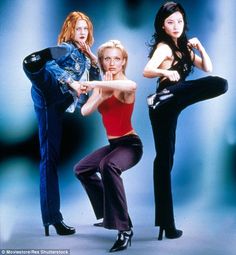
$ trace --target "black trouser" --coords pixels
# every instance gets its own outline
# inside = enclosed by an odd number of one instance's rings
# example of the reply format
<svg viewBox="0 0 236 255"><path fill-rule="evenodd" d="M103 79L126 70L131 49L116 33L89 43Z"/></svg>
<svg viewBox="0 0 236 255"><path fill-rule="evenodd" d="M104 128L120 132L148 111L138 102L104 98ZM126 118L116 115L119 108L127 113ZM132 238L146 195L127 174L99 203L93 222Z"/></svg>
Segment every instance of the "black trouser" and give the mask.
<svg viewBox="0 0 236 255"><path fill-rule="evenodd" d="M173 204L171 186L171 172L173 164L174 154L175 151L176 129L178 117L182 110L188 106L197 102L212 98L220 95L226 92L228 87L227 82L224 78L209 76L201 79L180 82L167 88L174 96L167 101L162 102L155 110L149 107L149 114L151 122L154 138L156 152L156 156L154 162L154 185L155 207L155 226L172 227L175 225L174 220Z"/></svg>
<svg viewBox="0 0 236 255"><path fill-rule="evenodd" d="M88 195L94 210L97 219L102 218L104 227L109 229L126 230L130 229L133 226L129 217L125 193L123 182L121 176L122 172L132 167L140 161L142 154L142 145L141 141L137 135L128 135L118 138L109 140L110 144L99 149L82 159L75 167L75 173L77 177L81 182L85 189ZM97 171L101 174L101 178L97 175Z"/></svg>

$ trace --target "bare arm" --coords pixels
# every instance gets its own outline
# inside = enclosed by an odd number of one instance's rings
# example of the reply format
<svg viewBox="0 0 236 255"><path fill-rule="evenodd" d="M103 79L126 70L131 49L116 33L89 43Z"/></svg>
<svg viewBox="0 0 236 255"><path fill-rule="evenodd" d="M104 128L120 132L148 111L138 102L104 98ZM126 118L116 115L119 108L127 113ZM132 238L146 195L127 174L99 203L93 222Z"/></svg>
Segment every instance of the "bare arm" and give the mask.
<svg viewBox="0 0 236 255"><path fill-rule="evenodd" d="M137 86L135 82L131 80L124 79L120 80L112 80L94 81L82 82L81 84L84 86L86 86L92 89L95 88L107 89L114 90L122 91L127 92L133 92L135 91Z"/></svg>
<svg viewBox="0 0 236 255"><path fill-rule="evenodd" d="M98 89L94 89L91 96L89 98L86 103L82 106L81 110L81 114L84 116L86 116L90 114L96 110L98 106L102 101L102 99L101 94L100 94Z"/></svg>
<svg viewBox="0 0 236 255"><path fill-rule="evenodd" d="M84 116L90 115L92 113L96 110L97 110L98 106L105 100L111 96L112 96L113 92L112 90L107 90L95 88L95 90L94 88L91 96L90 96L88 100L83 106L81 109L81 114Z"/></svg>
<svg viewBox="0 0 236 255"><path fill-rule="evenodd" d="M91 81L91 86L94 88L104 88L116 90L123 91L131 92L136 90L136 83L130 80L112 80L110 81Z"/></svg>
<svg viewBox="0 0 236 255"><path fill-rule="evenodd" d="M70 87L77 92L77 96L80 96L81 93L83 93L83 88L79 82L72 79L69 79L71 80L67 83L69 87Z"/></svg>
<svg viewBox="0 0 236 255"><path fill-rule="evenodd" d="M190 45L195 49L199 51L200 56L199 56L195 54L194 59L194 65L200 69L206 72L211 72L213 68L211 60L207 53L205 49L202 45L200 41L196 38L193 38L189 40Z"/></svg>
<svg viewBox="0 0 236 255"><path fill-rule="evenodd" d="M159 68L163 62L165 60L170 56L172 55L171 49L165 44L160 44L156 49L153 55L146 65L143 72L144 77L149 78L161 77L164 76L165 70L160 68Z"/></svg>
<svg viewBox="0 0 236 255"><path fill-rule="evenodd" d="M87 44L83 42L76 42L77 47L85 54L89 57L93 66L96 66L97 64L97 59L96 55L92 52L90 46Z"/></svg>
<svg viewBox="0 0 236 255"><path fill-rule="evenodd" d="M161 77L165 77L167 78L171 81L178 81L180 78L179 72L171 70L166 70L171 66L167 66L167 62L172 63L172 60L173 56L171 48L166 44L160 43L155 51L152 57L147 64L144 69L143 76L149 78Z"/></svg>

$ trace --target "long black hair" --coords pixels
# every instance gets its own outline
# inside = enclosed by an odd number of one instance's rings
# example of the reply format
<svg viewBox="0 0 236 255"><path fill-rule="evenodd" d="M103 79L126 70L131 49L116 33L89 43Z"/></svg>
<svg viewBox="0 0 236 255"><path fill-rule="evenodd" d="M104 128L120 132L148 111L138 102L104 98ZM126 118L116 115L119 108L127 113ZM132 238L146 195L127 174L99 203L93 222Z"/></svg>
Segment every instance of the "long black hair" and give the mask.
<svg viewBox="0 0 236 255"><path fill-rule="evenodd" d="M188 45L188 40L186 34L186 33L188 29L187 20L185 11L181 5L181 4L174 2L167 2L161 6L156 15L154 24L155 32L152 37L151 43L149 45L150 49L149 58L151 58L156 48L157 44L161 42L165 43L171 48L173 53L174 59L173 63L177 62L184 58L187 63L189 71L190 70L192 70L193 64L193 60L191 57L191 53L192 49ZM177 43L177 47L176 45L170 36L164 31L163 27L165 19L177 11L181 13L183 17L184 23L184 27L182 35L178 38ZM181 57L176 54L176 52L180 52L182 56Z"/></svg>

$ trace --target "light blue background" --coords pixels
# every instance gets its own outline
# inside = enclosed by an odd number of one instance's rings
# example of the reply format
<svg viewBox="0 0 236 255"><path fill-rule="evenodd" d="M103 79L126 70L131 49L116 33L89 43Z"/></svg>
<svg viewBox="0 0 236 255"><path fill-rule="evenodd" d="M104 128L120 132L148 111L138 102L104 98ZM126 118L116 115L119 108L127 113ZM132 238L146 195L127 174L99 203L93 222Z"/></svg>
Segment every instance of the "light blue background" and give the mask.
<svg viewBox="0 0 236 255"><path fill-rule="evenodd" d="M154 156L154 147L146 102L146 97L155 91L155 79L147 79L142 76L143 69L147 61L148 49L146 45L154 32L153 23L156 12L162 2L153 0L145 1L99 1L37 0L2 0L0 4L0 166L0 212L1 238L3 242L11 241L11 229L9 225L5 228L6 222L11 225L25 217L33 218L40 223L38 180L37 130L37 125L30 94L30 83L24 74L22 68L22 59L32 52L55 44L63 22L70 11L76 10L84 12L90 17L94 25L95 42L92 49L95 53L100 44L110 39L119 39L129 52L129 60L127 70L127 76L138 84L135 110L133 116L133 125L143 141L144 147L144 154L140 163L123 175L131 215L136 223L154 224L153 184L152 179L152 164ZM177 219L193 219L197 209L207 213L219 210L225 212L229 209L235 211L229 218L230 222L235 222L236 196L236 125L235 102L236 95L235 82L235 17L236 2L232 0L184 0L179 1L186 9L189 25L188 37L198 37L211 57L214 67L212 75L220 75L229 81L229 91L223 96L194 105L185 110L180 117L178 122L175 162L172 174L175 206L179 208ZM82 118L77 111L74 115L65 114L65 136L63 146L62 161L59 168L62 211L65 217L84 222L95 219L86 195L80 184L75 178L72 170L75 163L88 153L107 142L99 114L95 113L91 116ZM188 79L194 79L208 75L196 70Z"/></svg>

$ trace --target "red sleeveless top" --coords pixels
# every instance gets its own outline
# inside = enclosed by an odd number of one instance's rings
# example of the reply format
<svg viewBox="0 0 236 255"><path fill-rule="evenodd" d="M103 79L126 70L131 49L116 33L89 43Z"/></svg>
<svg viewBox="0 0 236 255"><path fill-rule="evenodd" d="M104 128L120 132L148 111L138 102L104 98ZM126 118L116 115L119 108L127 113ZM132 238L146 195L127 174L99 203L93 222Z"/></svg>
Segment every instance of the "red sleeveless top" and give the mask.
<svg viewBox="0 0 236 255"><path fill-rule="evenodd" d="M107 135L110 136L122 136L133 130L131 122L131 118L134 106L134 103L129 104L125 103L122 102L113 95L113 96L107 99L99 105L98 110L101 113L104 126L106 130Z"/></svg>

